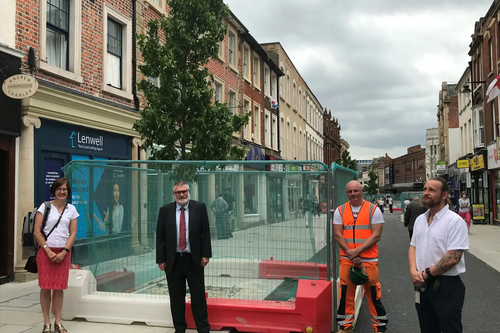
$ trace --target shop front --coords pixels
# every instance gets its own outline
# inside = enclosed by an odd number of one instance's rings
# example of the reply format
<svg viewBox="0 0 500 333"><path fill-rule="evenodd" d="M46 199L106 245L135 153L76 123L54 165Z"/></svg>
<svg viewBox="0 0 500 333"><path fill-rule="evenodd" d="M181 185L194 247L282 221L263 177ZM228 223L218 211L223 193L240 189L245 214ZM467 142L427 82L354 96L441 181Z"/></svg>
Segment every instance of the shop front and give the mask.
<svg viewBox="0 0 500 333"><path fill-rule="evenodd" d="M34 165L35 173L35 202L39 203L53 199L50 190L51 183L58 178L64 176L63 167L71 161L78 160L132 160L132 138L127 136L81 126L73 125L52 120L42 119L43 126L35 130L35 161ZM112 239L127 237L131 232L131 184L124 179L130 179L121 168L119 171L112 168L90 168L82 167L79 172L84 173L85 177L78 179L69 179L72 190L70 201L76 208L79 213L77 235L75 245L75 250L80 245L86 245L87 238L108 240L113 235ZM113 214L117 207L121 214Z"/></svg>
<svg viewBox="0 0 500 333"><path fill-rule="evenodd" d="M500 141L497 137L497 142L494 143L488 146L488 169L491 175L491 185L492 209L490 212L490 221L492 221L492 224L500 224L500 151L499 147Z"/></svg>
<svg viewBox="0 0 500 333"><path fill-rule="evenodd" d="M283 201L283 197L284 181L286 177L286 173L283 172L286 165L282 164L268 164L266 166L270 172L267 177L268 219L267 217L268 222L272 223L279 222L283 221L285 216L283 208L284 206ZM283 159L270 155L265 155L266 160L274 161L279 161Z"/></svg>
<svg viewBox="0 0 500 333"><path fill-rule="evenodd" d="M1 107L0 116L0 224L0 284L10 280L14 274L14 238L10 236L14 234L15 226L15 203L16 187L15 166L16 162L17 139L21 133L21 100L12 98L8 96L0 89L0 103ZM0 45L0 88L6 79L12 76L20 73L22 54L18 55L14 50L7 49Z"/></svg>
<svg viewBox="0 0 500 333"><path fill-rule="evenodd" d="M489 185L487 168L485 156L486 151L481 151L473 156L470 160L470 197L472 204L472 218L474 224L490 224L490 192L488 189Z"/></svg>

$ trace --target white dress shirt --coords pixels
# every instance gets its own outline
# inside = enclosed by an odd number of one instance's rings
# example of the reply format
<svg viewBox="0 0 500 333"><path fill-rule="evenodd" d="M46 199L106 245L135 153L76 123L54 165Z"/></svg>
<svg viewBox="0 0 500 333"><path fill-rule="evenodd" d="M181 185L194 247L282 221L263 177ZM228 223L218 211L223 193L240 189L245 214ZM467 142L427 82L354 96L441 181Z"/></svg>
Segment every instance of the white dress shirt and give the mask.
<svg viewBox="0 0 500 333"><path fill-rule="evenodd" d="M445 205L443 209L434 215L433 221L429 227L428 223L430 211L428 211L417 218L414 225L413 234L410 245L415 247L416 266L418 271L422 271L434 265L450 250L462 250L464 251L469 249L469 243L467 226L459 215L449 209L449 205ZM447 276L456 276L465 272L465 264L464 255L462 255L460 262L449 270L441 274Z"/></svg>
<svg viewBox="0 0 500 333"><path fill-rule="evenodd" d="M176 204L176 221L177 239L177 243L176 252L184 252L191 253L191 251L189 239L189 201L184 207L184 209L186 233L186 248L182 251L179 247L179 243L180 221L181 209L182 205Z"/></svg>

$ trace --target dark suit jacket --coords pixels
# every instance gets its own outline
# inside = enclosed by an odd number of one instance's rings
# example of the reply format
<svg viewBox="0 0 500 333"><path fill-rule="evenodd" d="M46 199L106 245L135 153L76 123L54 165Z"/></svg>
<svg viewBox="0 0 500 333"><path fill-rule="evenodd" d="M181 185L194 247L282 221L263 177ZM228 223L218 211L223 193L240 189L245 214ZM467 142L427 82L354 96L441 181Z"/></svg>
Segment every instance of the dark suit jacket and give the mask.
<svg viewBox="0 0 500 333"><path fill-rule="evenodd" d="M409 230L413 230L413 228L416 218L427 211L427 208L422 207L419 202L413 202L408 205L408 206L405 211L404 218L404 225L408 227Z"/></svg>
<svg viewBox="0 0 500 333"><path fill-rule="evenodd" d="M201 262L202 257L210 258L212 256L210 235L210 229L206 205L200 201L189 200L189 241L193 260L196 268L202 269ZM177 246L176 211L176 201L165 205L160 208L157 225L156 258L156 263L166 263L165 271L168 275L171 272L175 257Z"/></svg>

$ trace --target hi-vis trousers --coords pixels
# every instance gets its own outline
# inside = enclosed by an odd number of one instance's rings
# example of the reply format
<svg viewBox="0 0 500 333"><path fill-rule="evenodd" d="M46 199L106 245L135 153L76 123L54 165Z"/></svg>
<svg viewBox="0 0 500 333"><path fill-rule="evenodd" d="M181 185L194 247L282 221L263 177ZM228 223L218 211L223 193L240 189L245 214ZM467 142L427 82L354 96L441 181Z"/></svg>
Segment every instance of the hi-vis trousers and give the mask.
<svg viewBox="0 0 500 333"><path fill-rule="evenodd" d="M339 266L340 286L340 301L337 313L337 322L341 329L345 330L353 325L355 310L355 305L354 301L356 289L356 285L352 283L349 277L350 268L353 266L352 261L341 257ZM369 308L372 318L372 326L375 332L386 332L386 326L388 322L385 309L381 302L381 286L378 280L379 275L377 262L364 262L369 280L363 285L368 302Z"/></svg>

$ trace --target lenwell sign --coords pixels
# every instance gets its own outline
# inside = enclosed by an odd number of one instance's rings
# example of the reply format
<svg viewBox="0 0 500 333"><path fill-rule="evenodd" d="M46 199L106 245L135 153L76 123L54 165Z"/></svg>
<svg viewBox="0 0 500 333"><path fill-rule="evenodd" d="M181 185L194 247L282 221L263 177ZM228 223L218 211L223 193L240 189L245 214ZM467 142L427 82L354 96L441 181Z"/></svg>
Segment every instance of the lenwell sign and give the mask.
<svg viewBox="0 0 500 333"><path fill-rule="evenodd" d="M29 97L35 94L38 88L38 84L37 79L29 75L20 74L18 75L14 75L6 79L3 84L2 87L3 92L9 97L15 99L21 99Z"/></svg>

